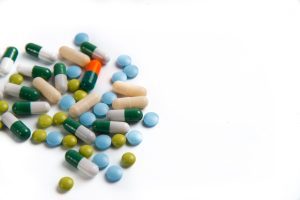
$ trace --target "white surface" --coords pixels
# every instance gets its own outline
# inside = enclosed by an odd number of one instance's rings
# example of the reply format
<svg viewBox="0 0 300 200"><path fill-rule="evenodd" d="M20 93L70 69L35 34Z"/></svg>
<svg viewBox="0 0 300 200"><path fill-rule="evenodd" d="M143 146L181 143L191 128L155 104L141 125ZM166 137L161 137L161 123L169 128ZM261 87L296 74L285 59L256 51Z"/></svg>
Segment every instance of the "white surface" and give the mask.
<svg viewBox="0 0 300 200"><path fill-rule="evenodd" d="M123 179L115 184L108 184L104 179L104 171L92 180L84 178L64 162L64 152L61 148L49 149L44 145L34 145L30 142L18 143L13 140L4 132L0 136L1 160L6 160L0 164L0 199L65 199L69 200L86 199L110 199L151 200L155 199L252 200L300 200L300 37L300 2L296 0L253 0L249 1L233 0L172 1L168 0L130 0L126 1L108 0L53 0L49 1L31 0L0 0L0 10L1 24L0 44L3 51L9 45L14 45L22 50L27 42L34 42L56 50L62 45L71 45L75 33L83 31L89 33L92 40L111 56L112 61L102 70L97 92L102 94L111 88L109 78L118 69L112 64L119 54L125 53L132 56L133 62L141 69L138 77L131 82L138 83L148 88L150 104L145 111L157 111L160 116L160 124L152 129L145 129L140 126L134 127L143 132L144 140L139 147L107 151L112 164L118 164L122 153L129 150L135 153L137 157L136 165L125 171ZM60 194L55 190L59 178L68 175L75 179L75 187L68 194ZM29 64L40 63L27 58L17 60ZM31 128L35 128L35 117L31 117Z"/></svg>

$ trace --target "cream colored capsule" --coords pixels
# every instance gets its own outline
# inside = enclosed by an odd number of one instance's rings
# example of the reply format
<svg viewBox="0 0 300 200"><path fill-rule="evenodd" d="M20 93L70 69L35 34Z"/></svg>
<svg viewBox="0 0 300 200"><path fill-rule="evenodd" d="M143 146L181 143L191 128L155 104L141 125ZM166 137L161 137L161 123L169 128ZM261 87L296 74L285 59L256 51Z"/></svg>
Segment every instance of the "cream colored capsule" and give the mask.
<svg viewBox="0 0 300 200"><path fill-rule="evenodd" d="M113 91L119 94L130 97L139 96L146 96L147 94L147 92L145 88L144 87L132 84L123 82L121 81L117 81L113 83Z"/></svg>
<svg viewBox="0 0 300 200"><path fill-rule="evenodd" d="M113 101L112 106L113 109L120 109L133 108L137 108L141 109L145 108L148 104L148 100L147 97L143 96L139 96L137 97L130 97L118 98Z"/></svg>
<svg viewBox="0 0 300 200"><path fill-rule="evenodd" d="M90 58L86 54L82 53L81 52L71 48L67 46L62 46L59 50L59 52L60 56L69 61L82 67L84 67L90 62Z"/></svg>
<svg viewBox="0 0 300 200"><path fill-rule="evenodd" d="M70 116L73 117L77 117L83 113L86 112L96 104L99 103L100 99L100 97L99 95L95 93L91 93L83 99L78 102L71 107L69 111Z"/></svg>
<svg viewBox="0 0 300 200"><path fill-rule="evenodd" d="M32 84L36 89L40 91L43 96L51 103L53 104L57 104L61 98L61 96L60 92L49 83L47 81L40 77L37 77L33 79Z"/></svg>

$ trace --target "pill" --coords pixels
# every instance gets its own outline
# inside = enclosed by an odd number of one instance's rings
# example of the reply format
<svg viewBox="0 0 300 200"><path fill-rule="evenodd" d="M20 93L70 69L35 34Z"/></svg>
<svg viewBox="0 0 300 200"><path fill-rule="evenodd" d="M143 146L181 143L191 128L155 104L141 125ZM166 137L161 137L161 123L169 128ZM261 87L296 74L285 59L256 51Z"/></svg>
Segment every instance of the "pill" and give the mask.
<svg viewBox="0 0 300 200"><path fill-rule="evenodd" d="M28 43L27 45L26 43L25 49L26 53L36 58L38 58L49 63L53 63L57 58L57 56L52 52L48 50L41 46L34 43Z"/></svg>
<svg viewBox="0 0 300 200"><path fill-rule="evenodd" d="M4 113L5 112L8 110L9 106L8 102L3 100L0 100L0 113Z"/></svg>
<svg viewBox="0 0 300 200"><path fill-rule="evenodd" d="M70 79L75 79L79 78L82 72L82 69L78 66L73 65L73 66L68 67L67 70L67 77Z"/></svg>
<svg viewBox="0 0 300 200"><path fill-rule="evenodd" d="M98 60L92 60L85 68L85 73L82 79L80 84L80 88L88 92L92 90L95 86L97 82L98 76L100 72L102 65Z"/></svg>
<svg viewBox="0 0 300 200"><path fill-rule="evenodd" d="M15 102L12 107L12 110L15 114L20 115L25 115L40 114L47 113L50 109L51 107L48 102L44 101L28 102L22 101L18 101L20 102Z"/></svg>
<svg viewBox="0 0 300 200"><path fill-rule="evenodd" d="M78 152L74 150L68 150L65 155L65 160L71 165L79 170L85 174L90 177L94 177L99 171L99 170L98 166L89 160L87 159Z"/></svg>
<svg viewBox="0 0 300 200"><path fill-rule="evenodd" d="M50 116L46 114L43 114L38 117L38 120L37 124L39 128L47 128L51 126L53 122L53 118Z"/></svg>
<svg viewBox="0 0 300 200"><path fill-rule="evenodd" d="M93 123L96 119L96 116L91 112L87 112L83 113L81 116L80 114L79 120L81 124L87 127L91 127Z"/></svg>
<svg viewBox="0 0 300 200"><path fill-rule="evenodd" d="M102 134L102 135L97 136L94 142L95 147L99 150L103 150L101 151L108 149L111 145L111 137L107 135Z"/></svg>
<svg viewBox="0 0 300 200"><path fill-rule="evenodd" d="M0 76L3 76L9 73L15 62L18 56L18 52L17 48L13 47L8 47L2 57L0 65Z"/></svg>
<svg viewBox="0 0 300 200"><path fill-rule="evenodd" d="M107 113L107 118L111 121L124 121L130 123L135 123L139 121L143 118L143 114L141 110L140 109L132 108L127 108L129 109L115 110L109 110Z"/></svg>
<svg viewBox="0 0 300 200"><path fill-rule="evenodd" d="M72 148L76 146L77 144L77 139L74 135L68 134L70 135L66 135L63 139L62 143L65 148Z"/></svg>
<svg viewBox="0 0 300 200"><path fill-rule="evenodd" d="M126 122L122 122L108 121L97 120L93 122L92 128L95 133L127 133L129 131L130 127Z"/></svg>
<svg viewBox="0 0 300 200"><path fill-rule="evenodd" d="M53 117L53 124L56 125L60 125L67 119L68 115L66 113L62 112L57 112Z"/></svg>
<svg viewBox="0 0 300 200"><path fill-rule="evenodd" d="M59 50L59 53L61 57L71 62L72 63L76 64L82 67L85 67L90 61L90 57L81 52L66 46L62 46Z"/></svg>
<svg viewBox="0 0 300 200"><path fill-rule="evenodd" d="M12 113L8 112L5 112L2 116L2 121L5 125L19 140L24 141L28 139L31 135L31 131L22 121L15 117Z"/></svg>
<svg viewBox="0 0 300 200"><path fill-rule="evenodd" d="M18 73L14 73L16 74L12 74L9 79L9 82L14 84L21 85L19 84L23 83L24 79L22 75Z"/></svg>
<svg viewBox="0 0 300 200"><path fill-rule="evenodd" d="M133 65L130 65L126 66L123 70L124 73L126 74L128 79L132 79L136 77L138 74L139 70L137 66Z"/></svg>
<svg viewBox="0 0 300 200"><path fill-rule="evenodd" d="M68 88L68 82L66 74L66 66L62 63L56 63L54 66L54 76L55 88L62 94L66 92Z"/></svg>
<svg viewBox="0 0 300 200"><path fill-rule="evenodd" d="M64 122L63 125L64 129L69 132L75 135L80 139L86 143L89 144L93 143L96 137L94 132L93 132L87 128L71 118L67 118Z"/></svg>
<svg viewBox="0 0 300 200"><path fill-rule="evenodd" d="M70 108L69 113L71 117L75 117L79 116L83 113L88 111L91 108L97 103L100 101L100 97L99 95L95 93L91 93L83 99L79 101Z"/></svg>
<svg viewBox="0 0 300 200"><path fill-rule="evenodd" d="M87 92L83 90L76 90L78 91L74 92L74 95L73 95L76 102L77 102L83 99L87 96Z"/></svg>
<svg viewBox="0 0 300 200"><path fill-rule="evenodd" d="M109 157L104 153L99 153L97 154L93 157L92 162L96 164L98 166L99 170L101 170L105 168L109 165Z"/></svg>
<svg viewBox="0 0 300 200"><path fill-rule="evenodd" d="M74 183L73 179L69 177L64 177L59 180L59 185L58 183L60 190L64 191L68 191L73 188Z"/></svg>
<svg viewBox="0 0 300 200"><path fill-rule="evenodd" d="M83 156L87 158L89 158L93 155L94 151L94 148L90 145L82 145L79 149L79 153Z"/></svg>
<svg viewBox="0 0 300 200"><path fill-rule="evenodd" d="M48 68L40 66L34 65L35 66L21 65L19 64L17 67L17 72L25 76L34 78L36 77L40 77L46 80L49 80L51 78L52 74L51 70Z"/></svg>
<svg viewBox="0 0 300 200"><path fill-rule="evenodd" d="M136 146L140 144L142 142L143 138L141 132L136 130L131 130L126 134L126 138L128 142L131 146Z"/></svg>
<svg viewBox="0 0 300 200"><path fill-rule="evenodd" d="M60 109L62 109L64 111L68 111L76 102L72 95L65 95L60 99L59 104Z"/></svg>
<svg viewBox="0 0 300 200"><path fill-rule="evenodd" d="M54 104L58 103L61 97L61 96L60 92L49 83L42 78L41 77L37 77L33 79L32 84L36 89L40 91L45 98L51 103Z"/></svg>
<svg viewBox="0 0 300 200"><path fill-rule="evenodd" d="M80 33L76 34L76 35L74 39L74 41L75 45L80 46L83 42L87 42L89 41L89 37L88 34L84 33Z"/></svg>
<svg viewBox="0 0 300 200"><path fill-rule="evenodd" d="M120 72L115 72L112 76L112 80L111 78L112 83L116 82L117 81L126 81L127 79L127 75L122 71L118 71Z"/></svg>
<svg viewBox="0 0 300 200"><path fill-rule="evenodd" d="M89 42L83 42L80 47L81 51L92 58L92 59L96 59L100 61L101 62L105 65L110 59L106 53L99 48L97 47L93 44Z"/></svg>
<svg viewBox="0 0 300 200"><path fill-rule="evenodd" d="M52 131L54 132L51 132L48 134L46 138L46 142L47 146L51 147L55 147L60 146L61 143L63 139L63 136L61 132L57 131Z"/></svg>
<svg viewBox="0 0 300 200"><path fill-rule="evenodd" d="M148 104L148 100L147 97L143 96L139 96L137 97L128 97L118 98L113 101L112 106L113 109L120 109L133 108L137 108L141 109L145 108Z"/></svg>
<svg viewBox="0 0 300 200"><path fill-rule="evenodd" d="M109 109L108 105L107 105L104 103L97 103L93 108L93 113L97 116L95 117L101 118L105 117Z"/></svg>
<svg viewBox="0 0 300 200"><path fill-rule="evenodd" d="M117 93L128 97L141 96L146 96L147 94L147 92L145 88L141 86L135 85L133 84L120 81L115 81L117 82L114 82L112 86L113 86L113 91Z"/></svg>
<svg viewBox="0 0 300 200"><path fill-rule="evenodd" d="M145 115L143 120L143 124L147 127L154 127L159 121L159 117L156 113L152 112L150 112L146 114Z"/></svg>
<svg viewBox="0 0 300 200"><path fill-rule="evenodd" d="M69 81L68 84L68 91L70 92L74 92L79 89L80 81L77 79L73 79Z"/></svg>
<svg viewBox="0 0 300 200"><path fill-rule="evenodd" d="M101 99L101 103L102 102L110 106L112 103L117 97L117 95L115 93L111 92L107 92L103 94Z"/></svg>
<svg viewBox="0 0 300 200"><path fill-rule="evenodd" d="M123 168L128 168L132 166L136 161L136 158L134 154L130 152L127 152L123 154L121 160L121 164Z"/></svg>
<svg viewBox="0 0 300 200"><path fill-rule="evenodd" d="M123 173L123 169L120 167L116 165L113 165L109 167L105 173L105 176L107 181L112 183L115 182L119 181L122 177Z"/></svg>
<svg viewBox="0 0 300 200"><path fill-rule="evenodd" d="M119 68L123 68L131 64L131 57L130 57L127 55L122 55L118 56L118 57L116 61L116 63Z"/></svg>
<svg viewBox="0 0 300 200"><path fill-rule="evenodd" d="M118 148L122 147L126 142L126 137L122 134L115 134L112 138L112 143L113 147Z"/></svg>
<svg viewBox="0 0 300 200"><path fill-rule="evenodd" d="M4 93L11 96L18 97L25 100L32 101L37 101L40 97L40 93L35 89L30 87L24 86L19 85L10 83L6 83L4 87Z"/></svg>
<svg viewBox="0 0 300 200"><path fill-rule="evenodd" d="M38 129L34 131L32 135L32 139L34 143L41 143L45 141L46 141L47 136L47 132L45 130L41 129Z"/></svg>

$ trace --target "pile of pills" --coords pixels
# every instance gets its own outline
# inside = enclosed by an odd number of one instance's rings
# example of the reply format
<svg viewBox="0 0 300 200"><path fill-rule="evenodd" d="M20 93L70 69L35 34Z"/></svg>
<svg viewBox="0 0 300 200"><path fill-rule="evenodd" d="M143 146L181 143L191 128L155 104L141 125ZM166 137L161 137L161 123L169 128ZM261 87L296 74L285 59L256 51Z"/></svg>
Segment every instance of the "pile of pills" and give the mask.
<svg viewBox="0 0 300 200"><path fill-rule="evenodd" d="M122 177L124 168L130 168L136 161L136 156L131 152L127 152L122 155L119 163L111 164L109 157L104 151L110 148L118 149L124 145L137 146L142 142L143 138L141 131L131 129L131 125L141 122L146 127L154 127L159 121L158 114L151 112L144 114L142 110L148 105L147 91L144 87L127 82L127 80L135 78L138 74L139 70L137 66L132 64L132 59L127 55L120 55L116 60L116 66L122 70L114 73L111 79L112 85L112 91L105 92L101 97L95 88L102 67L111 61L104 51L89 41L89 36L85 33L80 33L75 36L74 43L80 50L66 46L59 47L58 55L35 43L29 43L25 45L25 52L30 56L34 57L37 62L42 61L42 65L27 66L16 62L19 55L18 49L14 47L8 47L2 57L0 64L0 76L5 76L16 66L16 72L9 77L9 82L5 84L0 96L2 98L14 97L19 100L13 102L9 111L9 103L1 99L0 104L1 121L0 128L6 126L14 136L21 141L25 141L30 138L36 144L44 143L51 148L62 146L65 151L64 160L87 176L92 177L96 176L101 170L105 170L104 177L109 182L118 182ZM70 177L63 177L58 181L58 186L61 191L68 191L74 186L74 180ZM17 117L24 116L39 115L37 118L36 129L32 132L30 128ZM56 103L61 111L51 116L47 114ZM25 78L32 81L30 87L23 85ZM57 130L48 132L46 128L56 126ZM82 145L76 150L79 140L82 141ZM69 134L63 134L60 128L64 129ZM66 67L65 61L72 64Z"/></svg>

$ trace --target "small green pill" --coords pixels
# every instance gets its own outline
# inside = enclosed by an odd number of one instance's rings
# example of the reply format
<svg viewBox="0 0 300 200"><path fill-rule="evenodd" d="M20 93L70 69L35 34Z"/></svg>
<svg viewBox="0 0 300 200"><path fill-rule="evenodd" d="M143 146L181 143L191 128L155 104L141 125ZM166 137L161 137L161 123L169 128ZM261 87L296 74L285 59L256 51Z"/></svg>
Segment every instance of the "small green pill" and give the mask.
<svg viewBox="0 0 300 200"><path fill-rule="evenodd" d="M52 117L46 114L43 114L39 116L38 121L38 127L41 128L47 128L51 126L53 121Z"/></svg>
<svg viewBox="0 0 300 200"><path fill-rule="evenodd" d="M126 143L126 137L122 134L115 134L112 138L112 145L116 148L120 148L122 146Z"/></svg>
<svg viewBox="0 0 300 200"><path fill-rule="evenodd" d="M38 129L34 131L32 136L32 140L36 143L41 143L45 141L47 136L47 132L46 131L41 129Z"/></svg>
<svg viewBox="0 0 300 200"><path fill-rule="evenodd" d="M18 73L14 73L16 74L12 74L9 79L9 82L12 83L19 85L24 81L24 79L22 75Z"/></svg>
<svg viewBox="0 0 300 200"><path fill-rule="evenodd" d="M76 79L71 79L73 80L68 81L68 91L70 92L74 92L79 89L80 84L80 80Z"/></svg>
<svg viewBox="0 0 300 200"><path fill-rule="evenodd" d="M81 155L87 158L91 157L92 156L94 152L94 148L90 145L84 145L80 147L79 152Z"/></svg>
<svg viewBox="0 0 300 200"><path fill-rule="evenodd" d="M75 102L79 101L87 96L87 92L86 92L82 90L77 90L74 94L74 99L77 101Z"/></svg>
<svg viewBox="0 0 300 200"><path fill-rule="evenodd" d="M59 182L59 188L63 191L68 191L73 187L74 183L73 179L70 177L64 177L60 179Z"/></svg>
<svg viewBox="0 0 300 200"><path fill-rule="evenodd" d="M63 123L67 118L68 117L67 113L63 112L57 112L53 117L53 124L55 125L59 125L63 124Z"/></svg>
<svg viewBox="0 0 300 200"><path fill-rule="evenodd" d="M136 159L135 155L134 154L130 152L125 152L127 153L124 153L121 159L121 163L122 167L127 168L131 166L135 163Z"/></svg>
<svg viewBox="0 0 300 200"><path fill-rule="evenodd" d="M65 148L72 148L77 145L77 139L74 135L70 134L68 135L66 135L63 139L62 143Z"/></svg>
<svg viewBox="0 0 300 200"><path fill-rule="evenodd" d="M4 125L2 121L0 121L0 129L3 129Z"/></svg>
<svg viewBox="0 0 300 200"><path fill-rule="evenodd" d="M9 107L9 105L7 101L1 100L0 103L0 112L3 113L7 111Z"/></svg>

